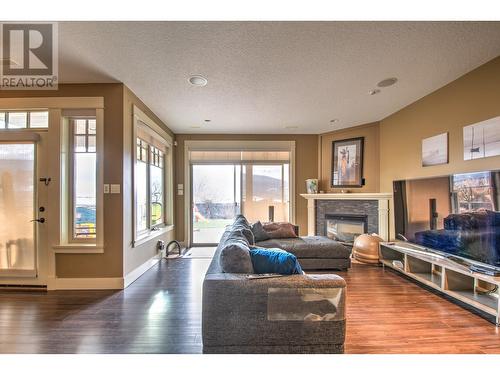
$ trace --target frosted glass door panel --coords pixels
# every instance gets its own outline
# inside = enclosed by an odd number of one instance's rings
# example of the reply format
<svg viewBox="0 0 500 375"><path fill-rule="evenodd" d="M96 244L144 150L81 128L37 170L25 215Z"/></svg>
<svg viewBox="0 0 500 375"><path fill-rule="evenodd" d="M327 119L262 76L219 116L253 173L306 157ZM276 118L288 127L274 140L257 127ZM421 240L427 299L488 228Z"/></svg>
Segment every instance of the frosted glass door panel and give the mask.
<svg viewBox="0 0 500 375"><path fill-rule="evenodd" d="M34 208L35 144L14 144L2 143L0 147L0 275L6 271L26 271L35 270L36 259L35 252L35 244L34 225L31 221L34 217Z"/></svg>

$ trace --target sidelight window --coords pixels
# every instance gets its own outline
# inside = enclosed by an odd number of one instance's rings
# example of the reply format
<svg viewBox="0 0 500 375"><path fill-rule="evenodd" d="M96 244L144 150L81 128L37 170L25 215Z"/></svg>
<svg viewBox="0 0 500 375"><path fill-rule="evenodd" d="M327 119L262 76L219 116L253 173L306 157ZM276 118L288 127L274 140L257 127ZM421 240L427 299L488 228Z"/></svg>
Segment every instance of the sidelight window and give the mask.
<svg viewBox="0 0 500 375"><path fill-rule="evenodd" d="M96 118L81 118L70 121L71 140L71 154L70 171L72 184L70 184L71 191L71 226L70 231L74 240L82 240L95 239L97 234L97 224L96 220L97 202L97 170L96 166L97 162L96 143Z"/></svg>

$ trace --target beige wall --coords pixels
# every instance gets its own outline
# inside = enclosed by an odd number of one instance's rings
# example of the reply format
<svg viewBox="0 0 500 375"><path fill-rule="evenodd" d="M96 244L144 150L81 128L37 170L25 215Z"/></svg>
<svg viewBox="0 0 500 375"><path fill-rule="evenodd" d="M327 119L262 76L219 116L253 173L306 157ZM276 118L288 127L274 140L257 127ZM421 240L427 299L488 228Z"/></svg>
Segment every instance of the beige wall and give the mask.
<svg viewBox="0 0 500 375"><path fill-rule="evenodd" d="M174 135L168 127L138 98L134 95L132 91L125 86L123 100L124 117L123 124L123 251L124 257L123 270L124 276L157 254L157 249L156 245L158 240L163 240L167 243L171 240L175 238L175 230L154 238L147 242L132 248L133 232L133 184L133 176L132 163L135 162L133 155L133 147L135 147L135 140L132 139L133 133L133 106L136 106L158 125L164 129L173 139ZM173 165L175 165L175 153L173 149L174 158Z"/></svg>
<svg viewBox="0 0 500 375"><path fill-rule="evenodd" d="M189 134L178 134L176 138L178 145L176 148L176 183L180 183L184 184L184 141L189 140L259 140L296 141L295 170L295 207L296 223L300 228L301 234L307 234L307 201L299 195L305 192L305 180L309 178L317 178L318 162L318 148L317 135L265 135L253 134L247 135ZM189 198L184 196L176 196L176 215L177 239L183 241L184 239L184 199Z"/></svg>
<svg viewBox="0 0 500 375"><path fill-rule="evenodd" d="M381 191L392 191L392 180L429 176L436 176L453 173L475 171L500 168L500 156L486 158L467 161L463 161L463 127L484 120L500 115L500 57L493 60L381 121L380 130L380 179ZM449 132L449 164L427 167L421 167L421 139L439 134L444 132Z"/></svg>
<svg viewBox="0 0 500 375"><path fill-rule="evenodd" d="M352 192L379 192L379 123L377 122L346 129L326 133L319 136L319 174L319 189L326 192L340 192L340 188L331 188L332 161L332 143L333 141L359 137L364 137L363 177L365 178L365 186L358 188L341 188Z"/></svg>

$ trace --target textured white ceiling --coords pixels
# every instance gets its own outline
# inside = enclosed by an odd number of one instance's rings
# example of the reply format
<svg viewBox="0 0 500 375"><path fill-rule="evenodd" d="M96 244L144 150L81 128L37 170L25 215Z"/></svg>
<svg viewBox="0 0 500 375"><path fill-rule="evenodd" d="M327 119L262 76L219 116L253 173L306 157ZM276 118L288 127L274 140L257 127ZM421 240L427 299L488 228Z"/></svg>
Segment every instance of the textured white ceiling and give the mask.
<svg viewBox="0 0 500 375"><path fill-rule="evenodd" d="M60 50L60 77L62 82L123 82L177 133L319 133L379 120L437 89L484 63L500 55L500 22L225 22L63 22L59 24ZM367 95L379 80L396 76L399 80L395 86L382 89L380 95ZM208 79L208 85L202 88L191 86L186 79L193 74L201 74ZM334 118L340 119L333 125L329 122Z"/></svg>

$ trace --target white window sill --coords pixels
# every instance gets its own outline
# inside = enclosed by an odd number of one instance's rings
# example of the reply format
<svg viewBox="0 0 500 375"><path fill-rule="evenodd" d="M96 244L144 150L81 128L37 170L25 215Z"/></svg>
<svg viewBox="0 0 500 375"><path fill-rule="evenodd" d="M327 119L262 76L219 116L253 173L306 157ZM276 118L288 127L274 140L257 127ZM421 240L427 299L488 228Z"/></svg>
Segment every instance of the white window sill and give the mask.
<svg viewBox="0 0 500 375"><path fill-rule="evenodd" d="M141 245L156 238L174 230L174 225L167 225L157 230L150 231L145 234L142 235L138 238L132 242L132 247L136 247Z"/></svg>
<svg viewBox="0 0 500 375"><path fill-rule="evenodd" d="M72 244L68 244L56 245L52 247L55 253L60 253L81 254L89 254L104 253L104 245L91 244L77 243Z"/></svg>

